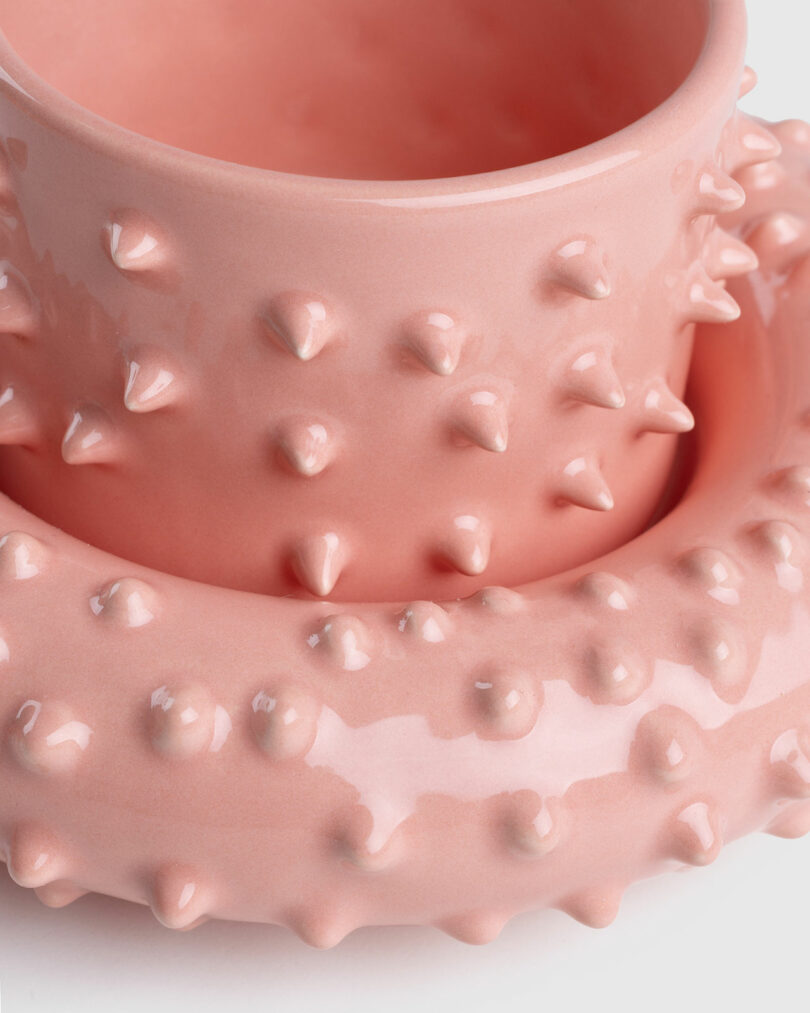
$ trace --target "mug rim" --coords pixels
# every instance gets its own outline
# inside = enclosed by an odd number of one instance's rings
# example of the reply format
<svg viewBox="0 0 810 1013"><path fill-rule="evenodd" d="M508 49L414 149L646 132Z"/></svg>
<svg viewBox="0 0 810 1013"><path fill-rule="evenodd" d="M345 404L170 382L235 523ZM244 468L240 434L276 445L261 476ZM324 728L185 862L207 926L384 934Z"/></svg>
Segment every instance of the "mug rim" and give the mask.
<svg viewBox="0 0 810 1013"><path fill-rule="evenodd" d="M46 81L18 55L0 26L0 86L25 114L91 150L144 170L182 178L186 185L192 175L201 187L266 193L268 188L290 197L424 209L486 203L558 189L575 182L604 174L643 157L649 150L658 150L699 121L710 110L725 82L741 74L747 33L745 0L704 0L708 9L708 23L702 48L685 79L664 101L630 124L589 144L541 160L480 173L422 179L366 180L301 174L248 165L194 152L141 134L91 111Z"/></svg>

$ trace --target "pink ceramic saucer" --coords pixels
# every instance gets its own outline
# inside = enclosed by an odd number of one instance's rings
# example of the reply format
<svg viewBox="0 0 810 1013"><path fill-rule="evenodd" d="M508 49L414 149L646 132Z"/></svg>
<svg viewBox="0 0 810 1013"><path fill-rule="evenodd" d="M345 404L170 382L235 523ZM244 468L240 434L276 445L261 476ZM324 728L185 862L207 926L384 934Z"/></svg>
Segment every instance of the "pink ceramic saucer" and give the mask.
<svg viewBox="0 0 810 1013"><path fill-rule="evenodd" d="M699 332L692 392L700 429L692 479L675 509L647 534L588 567L515 590L493 587L461 602L342 608L217 590L127 565L71 539L4 500L2 549L4 654L3 707L9 719L2 765L2 827L11 875L57 906L92 888L152 905L162 921L181 928L210 916L284 922L315 945L331 945L360 923L432 922L471 942L490 939L517 910L554 904L595 926L610 922L629 881L672 867L713 861L725 841L757 828L792 837L810 827L806 654L810 640L807 577L810 369L803 349L810 265L806 230L785 244L783 223L807 219L810 130L787 123L775 128L787 149L745 220L764 267L734 290L745 312L740 324Z"/></svg>

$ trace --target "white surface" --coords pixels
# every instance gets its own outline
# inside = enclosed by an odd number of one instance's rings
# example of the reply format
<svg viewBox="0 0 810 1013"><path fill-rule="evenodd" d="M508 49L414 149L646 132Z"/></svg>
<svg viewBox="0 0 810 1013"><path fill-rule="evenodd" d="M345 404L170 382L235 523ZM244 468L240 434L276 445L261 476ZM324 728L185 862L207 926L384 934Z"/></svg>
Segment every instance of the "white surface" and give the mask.
<svg viewBox="0 0 810 1013"><path fill-rule="evenodd" d="M174 934L158 926L146 910L92 896L59 913L43 909L30 893L13 886L0 867L0 984L3 1013L61 1013L272 1010L276 1013L327 1011L361 1013L463 1006L465 1011L646 1011L746 1011L808 1008L808 908L810 900L810 839L791 843L759 836L731 845L711 868L649 882L630 889L617 924L602 933L586 929L553 912L518 918L488 948L466 947L431 930L399 929L357 932L333 952L314 952L280 929L212 923L190 934ZM760 74L760 87L743 103L749 111L768 118L810 117L810 70L806 61L810 8L805 0L750 0L750 61Z"/></svg>

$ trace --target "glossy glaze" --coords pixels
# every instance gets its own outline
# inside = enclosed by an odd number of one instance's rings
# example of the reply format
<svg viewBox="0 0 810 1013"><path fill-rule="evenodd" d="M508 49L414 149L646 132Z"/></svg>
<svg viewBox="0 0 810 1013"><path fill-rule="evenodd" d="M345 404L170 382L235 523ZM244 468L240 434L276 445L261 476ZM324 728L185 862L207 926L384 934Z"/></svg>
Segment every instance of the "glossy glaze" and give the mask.
<svg viewBox="0 0 810 1013"><path fill-rule="evenodd" d="M735 110L745 46L742 0L697 1L650 16L636 2L575 4L515 4L494 16L500 29L469 16L489 5L471 4L447 46L496 59L500 83L529 103L522 118L549 131L512 147L496 134L503 117L482 116L479 133L491 164L462 129L463 101L445 125L449 162L409 139L412 119L388 115L384 144L332 143L327 129L293 130L303 147L296 152L271 132L282 169L412 175L494 168L498 171L452 178L362 182L291 175L221 163L147 141L85 112L46 85L3 44L0 100L7 212L0 223L3 356L0 486L36 515L109 552L164 571L226 587L344 601L458 597L490 584L517 584L577 565L633 538L656 512L670 473L677 437L694 423L682 401L695 321L731 321L739 312L722 279L750 269L755 258L716 222L744 199L729 172L777 153L772 137ZM133 126L185 144L184 122L200 122L199 149L241 158L240 137L256 138L255 122L212 149L210 116L239 120L226 88L201 117L177 113L182 94L165 87L166 104L142 102L181 69L213 81L195 46L228 5L207 0L181 63L162 62L146 0L130 1L141 76L134 82L112 8L99 9L84 45L110 45L103 67L88 80L60 41L73 30L70 11L99 5L38 0L26 6L0 2L0 20L25 55L69 93ZM406 32L391 59L418 60L426 56ZM439 90L454 64L434 58L428 80ZM355 3L356 27L380 17L380 5ZM526 61L526 39L537 35L550 53ZM324 36L315 28L307 58L317 64ZM314 1L292 7L303 19L327 7ZM627 54L620 75L604 64L610 52ZM408 8L416 26L428 16L422 2ZM555 156L513 169L514 157ZM443 0L434 18L450 17L457 4ZM394 41L367 42L371 59ZM560 156L555 144L591 144ZM557 27L539 31L539 11ZM347 167L338 152L361 160Z"/></svg>
<svg viewBox="0 0 810 1013"><path fill-rule="evenodd" d="M54 907L70 902L90 888L151 905L162 923L184 929L212 916L281 922L315 945L329 947L359 924L431 923L469 942L485 942L517 911L551 904L596 927L612 921L628 883L661 870L713 862L725 842L757 828L790 838L810 830L810 688L805 660L809 649L810 362L806 354L806 322L810 304L810 127L790 122L773 128L787 150L764 185L757 174L738 229L758 244L762 267L733 288L744 318L731 326L698 329L691 400L698 420L693 476L675 509L643 536L584 568L518 588L490 588L462 601L350 606L257 596L203 586L135 567L72 539L3 499L2 528L14 532L0 542L3 653L0 831L11 875Z"/></svg>

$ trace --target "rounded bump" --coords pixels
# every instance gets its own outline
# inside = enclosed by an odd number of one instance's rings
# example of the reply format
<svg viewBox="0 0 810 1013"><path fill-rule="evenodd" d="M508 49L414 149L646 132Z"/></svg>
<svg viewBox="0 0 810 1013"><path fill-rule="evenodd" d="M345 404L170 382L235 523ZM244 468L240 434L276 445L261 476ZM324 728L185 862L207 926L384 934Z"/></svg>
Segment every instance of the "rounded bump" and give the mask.
<svg viewBox="0 0 810 1013"><path fill-rule="evenodd" d="M622 612L628 611L634 603L635 594L631 586L625 581L611 573L603 571L595 571L585 575L576 582L575 589L576 594L584 598L595 605L615 611Z"/></svg>
<svg viewBox="0 0 810 1013"><path fill-rule="evenodd" d="M511 796L504 822L507 842L511 850L519 857L534 859L542 858L552 853L561 843L565 826L565 807L562 799L555 797L542 797L532 790L523 790Z"/></svg>
<svg viewBox="0 0 810 1013"><path fill-rule="evenodd" d="M365 623L354 615L336 614L326 618L319 630L308 638L309 646L321 652L331 661L346 671L360 671L370 663L372 655L372 640L370 632Z"/></svg>
<svg viewBox="0 0 810 1013"><path fill-rule="evenodd" d="M168 246L161 229L145 215L133 210L122 210L115 213L102 230L102 241L103 247L112 264L124 275L150 273L161 270L166 266L168 258Z"/></svg>
<svg viewBox="0 0 810 1013"><path fill-rule="evenodd" d="M638 723L632 749L634 765L659 783L669 787L679 786L696 774L705 757L705 751L701 730L696 721L684 711L671 705L663 705L642 715Z"/></svg>
<svg viewBox="0 0 810 1013"><path fill-rule="evenodd" d="M476 731L479 737L487 739L520 739L529 734L536 724L543 702L543 686L526 671L514 665L497 665L487 669L477 676L473 686L473 706L477 716Z"/></svg>
<svg viewBox="0 0 810 1013"><path fill-rule="evenodd" d="M647 687L651 679L651 674L641 657L626 647L613 644L593 645L586 653L585 665L587 674L588 694L596 703L604 704L625 705L636 700Z"/></svg>
<svg viewBox="0 0 810 1013"><path fill-rule="evenodd" d="M90 609L94 615L105 621L127 629L139 629L149 624L155 619L158 609L157 595L151 586L136 578L127 577L112 581L106 585L95 595L90 598Z"/></svg>
<svg viewBox="0 0 810 1013"><path fill-rule="evenodd" d="M745 641L734 627L715 617L705 616L697 619L689 635L694 667L702 675L709 679L718 697L729 703L739 702L748 686L748 671Z"/></svg>
<svg viewBox="0 0 810 1013"><path fill-rule="evenodd" d="M779 470L771 476L768 483L774 493L794 504L810 507L810 467L803 465L796 465Z"/></svg>
<svg viewBox="0 0 810 1013"><path fill-rule="evenodd" d="M678 569L684 578L698 587L715 600L726 605L738 605L740 600L739 589L742 583L742 575L736 563L723 550L707 547L700 547L688 551L682 555L678 561Z"/></svg>
<svg viewBox="0 0 810 1013"><path fill-rule="evenodd" d="M525 610L526 602L522 595L513 589L499 586L488 586L475 593L469 600L473 603L479 605L495 615L500 616L507 616L516 614Z"/></svg>
<svg viewBox="0 0 810 1013"><path fill-rule="evenodd" d="M201 685L184 685L175 689L164 685L151 694L148 716L150 741L155 751L168 758L187 759L207 751L212 747L216 730L217 707L212 694L208 687Z"/></svg>
<svg viewBox="0 0 810 1013"><path fill-rule="evenodd" d="M0 579L21 581L31 579L42 573L47 564L48 553L43 543L32 535L18 531L6 533L0 540Z"/></svg>
<svg viewBox="0 0 810 1013"><path fill-rule="evenodd" d="M11 751L21 766L30 772L43 775L65 775L73 773L79 765L90 744L93 731L90 726L78 720L70 707L61 701L48 699L42 701L30 699L22 704L16 713L9 730L8 740Z"/></svg>
<svg viewBox="0 0 810 1013"><path fill-rule="evenodd" d="M398 630L418 640L434 644L440 643L446 640L452 631L452 622L447 612L438 604L428 601L417 601L409 604L398 614L397 621Z"/></svg>
<svg viewBox="0 0 810 1013"><path fill-rule="evenodd" d="M281 761L301 758L307 754L316 739L321 706L308 690L296 685L283 685L274 689L257 693L251 704L250 724L252 733L259 748L272 760Z"/></svg>

